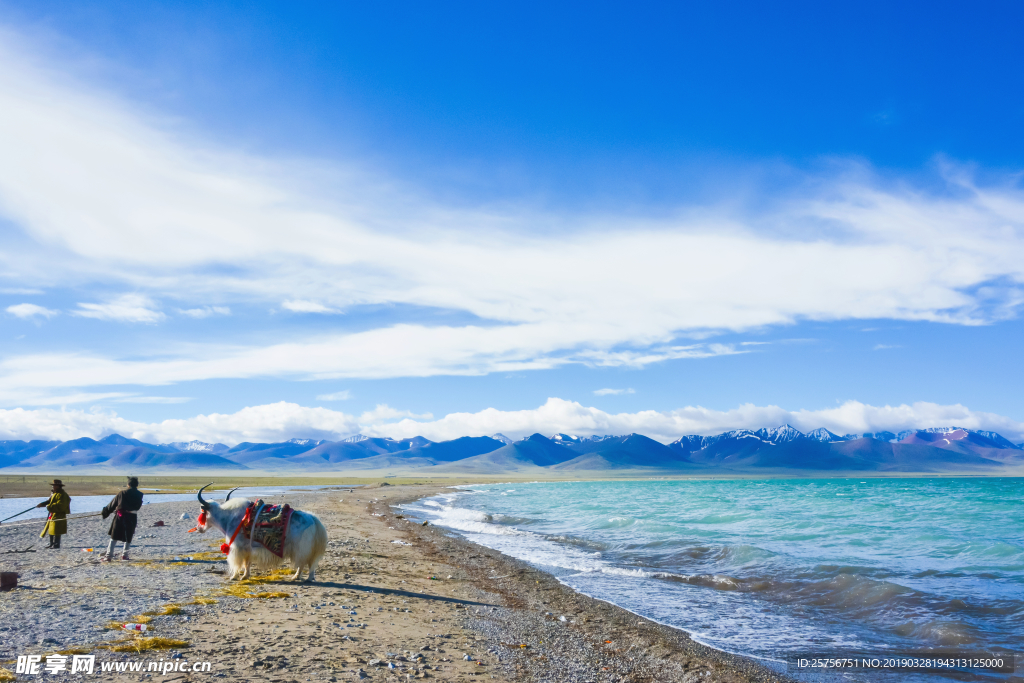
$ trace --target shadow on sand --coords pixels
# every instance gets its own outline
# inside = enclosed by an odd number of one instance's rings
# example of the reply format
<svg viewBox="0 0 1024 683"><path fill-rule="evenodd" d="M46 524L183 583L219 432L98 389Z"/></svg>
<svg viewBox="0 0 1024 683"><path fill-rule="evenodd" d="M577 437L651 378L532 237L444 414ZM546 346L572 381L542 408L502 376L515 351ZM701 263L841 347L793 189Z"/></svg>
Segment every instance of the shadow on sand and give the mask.
<svg viewBox="0 0 1024 683"><path fill-rule="evenodd" d="M372 586L366 586L357 584L317 581L311 583L287 581L268 581L264 585L274 585L289 586L302 585L331 588L336 588L401 597L407 597L470 606L493 607L500 607L500 605L466 600L443 596Z"/></svg>

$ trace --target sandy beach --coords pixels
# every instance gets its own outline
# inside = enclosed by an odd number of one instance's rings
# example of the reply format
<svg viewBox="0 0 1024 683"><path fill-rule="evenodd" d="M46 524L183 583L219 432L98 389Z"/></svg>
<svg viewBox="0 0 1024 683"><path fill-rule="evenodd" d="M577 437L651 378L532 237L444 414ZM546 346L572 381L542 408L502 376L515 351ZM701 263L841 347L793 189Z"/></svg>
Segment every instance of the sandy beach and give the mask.
<svg viewBox="0 0 1024 683"><path fill-rule="evenodd" d="M680 631L654 623L611 605L575 593L546 573L434 527L414 523L395 513L391 506L439 491L436 486L386 486L360 489L334 488L270 498L319 515L328 529L330 543L314 584L293 583L281 572L259 572L252 581L228 584L224 571L226 565L217 549L223 537L187 533L199 511L197 503L165 503L144 506L130 560L99 563L107 524L97 516L72 521L61 551L46 551L38 537L40 523L0 525L0 569L19 573L19 588L0 594L0 667L0 680L35 680L40 676L14 675L18 655L64 656L94 655L97 679L189 681L213 678L235 681L403 681L415 679L578 682L595 681L772 681L785 679L750 660L703 647ZM141 672L99 672L105 662L108 668L141 663ZM128 635L118 624L146 622L147 632ZM77 673L44 674L45 680L82 680Z"/></svg>

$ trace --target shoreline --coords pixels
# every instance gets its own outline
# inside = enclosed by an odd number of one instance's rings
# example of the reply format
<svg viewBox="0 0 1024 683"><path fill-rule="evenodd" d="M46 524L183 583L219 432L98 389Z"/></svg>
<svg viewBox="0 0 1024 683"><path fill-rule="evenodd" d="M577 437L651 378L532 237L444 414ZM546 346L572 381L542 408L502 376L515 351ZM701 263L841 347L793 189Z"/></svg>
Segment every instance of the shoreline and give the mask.
<svg viewBox="0 0 1024 683"><path fill-rule="evenodd" d="M252 582L227 584L219 535L186 534L198 509L197 502L161 503L144 507L130 561L100 564L96 555L106 546L106 522L97 517L73 523L62 550L0 555L0 569L20 572L19 588L0 595L0 666L12 671L15 656L60 652L96 655L97 662L209 662L218 678L241 681L346 680L393 681L430 678L447 681L475 680L627 683L653 681L784 681L789 679L752 659L701 645L681 630L648 620L618 606L575 592L549 574L435 526L413 523L391 507L436 494L451 485L378 486L352 490L293 491L267 500L290 503L322 518L331 540L314 584L293 583L279 573L260 571ZM166 639L167 649L146 650L144 640L104 626L147 619L148 634ZM10 528L0 524L0 543L7 548L39 547L36 527ZM175 673L158 677L167 681L208 681L212 673ZM112 680L143 680L146 674L108 674ZM57 674L47 680L77 680L77 676ZM136 651L114 652L119 643Z"/></svg>
<svg viewBox="0 0 1024 683"><path fill-rule="evenodd" d="M552 575L525 562L467 540L455 532L428 530L438 528L411 523L392 511L389 518L383 508L424 498L418 495L374 506L378 513L403 527L407 534L422 543L430 543L441 553L450 558L461 553L476 561L464 564L480 591L504 596L522 612L523 624L508 624L502 631L523 637L532 630L556 639L550 645L568 659L588 660L593 657L615 660L615 672L609 680L639 681L648 680L698 681L709 675L713 681L787 681L791 679L748 656L728 652L696 641L684 630L655 621L607 601L576 591ZM511 680L572 680L542 671L533 671L533 675ZM609 679L610 666L592 666L589 680ZM583 645L564 635L568 627L581 632ZM561 606L561 614L551 610Z"/></svg>
<svg viewBox="0 0 1024 683"><path fill-rule="evenodd" d="M490 474L457 473L441 476L414 469L389 471L352 470L348 471L312 472L290 475L255 470L239 473L212 471L185 475L143 470L139 475L143 485L139 488L145 493L156 494L193 493L212 478L216 481L244 482L244 488L288 486L292 487L343 488L372 486L386 480L392 486L423 486L448 487L506 483L632 481L828 480L833 479L1017 479L1024 478L1024 468L1010 468L1000 472L900 472L813 470L738 472L698 472L615 470L578 472L572 475L554 476L550 472L522 473L514 471ZM83 473L70 475L61 472L49 473L36 469L21 471L6 467L0 473L0 499L36 498L40 500L48 497L50 479L63 478L65 489L79 495L114 495L124 487L124 477L106 473ZM235 487L231 484L215 483L210 490L222 491Z"/></svg>

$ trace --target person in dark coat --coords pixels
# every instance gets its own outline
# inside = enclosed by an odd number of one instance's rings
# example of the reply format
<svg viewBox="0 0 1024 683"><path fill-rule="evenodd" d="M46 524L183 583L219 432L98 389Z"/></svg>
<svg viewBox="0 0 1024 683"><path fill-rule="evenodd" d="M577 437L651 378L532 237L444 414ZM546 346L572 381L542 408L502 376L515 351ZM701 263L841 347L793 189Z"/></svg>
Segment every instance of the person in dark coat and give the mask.
<svg viewBox="0 0 1024 683"><path fill-rule="evenodd" d="M142 507L143 495L138 489L138 479L134 477L128 477L128 488L120 491L102 511L102 517L105 519L113 513L114 517L108 531L110 538L106 553L100 560L108 562L113 559L115 544L120 540L124 545L122 551L121 560L129 560L128 552L137 524L137 511Z"/></svg>
<svg viewBox="0 0 1024 683"><path fill-rule="evenodd" d="M41 535L49 534L49 544L46 549L61 549L61 536L67 533L67 516L70 512L70 496L64 491L62 481L58 479L54 479L51 485L52 494L48 500L38 504L37 508L45 507L49 514L45 529Z"/></svg>

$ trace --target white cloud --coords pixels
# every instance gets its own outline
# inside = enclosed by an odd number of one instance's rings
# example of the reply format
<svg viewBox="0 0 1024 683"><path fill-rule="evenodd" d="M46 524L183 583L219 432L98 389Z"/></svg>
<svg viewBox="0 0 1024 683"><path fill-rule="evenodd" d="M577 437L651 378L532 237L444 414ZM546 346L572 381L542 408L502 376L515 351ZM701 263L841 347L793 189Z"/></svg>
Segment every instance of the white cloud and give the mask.
<svg viewBox="0 0 1024 683"><path fill-rule="evenodd" d="M230 316L231 312L230 308L225 306L206 306L202 307L187 309L179 309L179 313L186 316L198 319L206 318L217 315Z"/></svg>
<svg viewBox="0 0 1024 683"><path fill-rule="evenodd" d="M840 434L934 427L956 426L997 431L1018 443L1024 436L1024 423L997 414L977 412L960 405L946 406L923 402L906 405L877 407L850 400L836 408L820 410L788 410L775 406L742 405L732 410L719 411L698 407L688 407L664 412L651 410L632 413L609 413L566 400L552 398L539 408L519 411L482 410L476 413L452 413L438 420L429 422L405 419L393 423L362 425L362 434L400 438L421 435L434 440L455 438L465 435L484 435L500 432L516 439L533 433L608 434L640 433L665 443L687 434L711 435L734 429L772 427L788 423L804 432L823 427Z"/></svg>
<svg viewBox="0 0 1024 683"><path fill-rule="evenodd" d="M49 318L59 314L59 311L46 308L38 305L26 303L14 305L6 307L6 312L22 319L30 319L38 317Z"/></svg>
<svg viewBox="0 0 1024 683"><path fill-rule="evenodd" d="M430 413L418 414L412 413L413 412L394 409L385 404L378 404L374 410L365 412L360 415L359 419L361 423L369 425L378 424L387 420L392 420L402 418L416 420L428 420L433 417Z"/></svg>
<svg viewBox="0 0 1024 683"><path fill-rule="evenodd" d="M460 328L401 325L346 335L333 335L305 341L287 342L265 347L185 346L177 350L161 349L160 358L140 360L113 359L79 353L59 354L45 353L0 359L0 405L31 405L32 396L45 396L59 388L105 385L164 385L211 378L249 378L273 376L300 379L383 378L396 376L473 375L491 372L552 368L572 363L606 366L617 365L639 367L668 358L706 357L737 352L731 346L719 345L655 348L645 353L562 353L555 344L531 326L484 328Z"/></svg>
<svg viewBox="0 0 1024 683"><path fill-rule="evenodd" d="M20 396L19 400L12 400L13 393L0 389L0 403L7 405L52 406L64 406L113 400L117 400L131 395L130 393L119 391L66 391L47 389L35 391L19 392Z"/></svg>
<svg viewBox="0 0 1024 683"><path fill-rule="evenodd" d="M631 388L621 389L607 388L603 388L598 390L593 391L593 394L597 396L617 395L628 394L633 394L636 392Z"/></svg>
<svg viewBox="0 0 1024 683"><path fill-rule="evenodd" d="M351 394L349 390L343 390L337 392L326 394L317 395L316 400L323 401L342 401L351 399Z"/></svg>
<svg viewBox="0 0 1024 683"><path fill-rule="evenodd" d="M805 178L806 182L744 205L684 206L660 215L545 210L511 200L496 205L457 206L424 199L424 193L345 162L284 161L243 155L142 114L116 96L70 81L59 66L46 68L12 37L0 49L0 214L25 237L0 260L29 285L90 281L134 288L134 300L81 304L76 316L154 323L164 318L151 301L173 298L257 301L297 312L330 313L361 304L454 311L479 323L441 327L405 325L396 317L365 333L298 339L287 345L229 349L207 343L130 360L85 353L67 385L38 356L9 358L9 367L39 367L37 378L17 371L21 387L105 384L99 368L130 384L262 374L276 376L383 377L467 374L554 367L570 362L638 367L661 360L738 352L734 347L678 346L676 339L811 320L874 319L924 320L976 326L1016 315L1024 301L1024 195L1012 177L983 185L949 164L920 186L852 164ZM284 351L309 352L326 366L284 356ZM360 350L360 363L336 357Z"/></svg>
<svg viewBox="0 0 1024 683"><path fill-rule="evenodd" d="M321 314L336 313L336 310L316 302L303 300L291 300L282 302L282 308L293 312L306 313L319 313Z"/></svg>
<svg viewBox="0 0 1024 683"><path fill-rule="evenodd" d="M24 439L39 438L65 440L87 436L98 438L113 433L154 443L163 443L193 439L234 444L244 441L271 442L294 437L323 438L338 438L358 433L359 425L355 417L321 408L308 408L284 402L244 408L232 414L199 415L193 418L146 423L124 419L112 412L44 409L30 410L20 409L0 410L0 439Z"/></svg>
<svg viewBox="0 0 1024 683"><path fill-rule="evenodd" d="M732 429L770 427L788 423L803 431L824 427L838 434L955 426L996 431L1015 442L1024 441L1024 423L997 414L973 411L963 405L942 405L924 402L881 407L850 401L835 408L816 410L787 410L777 406L743 405L721 412L696 406L669 411L646 411L614 414L553 397L538 408L516 411L488 409L473 413L453 413L434 421L428 414L418 416L383 405L358 417L324 408L312 408L284 402L244 408L233 414L214 414L150 423L128 420L110 412L54 409L0 409L0 439L70 439L86 436L97 438L114 433L154 443L196 439L234 444L244 441L282 441L293 437L338 439L358 433L399 438L421 435L435 441L501 432L514 439L537 433L614 434L641 433L665 443L687 434L715 434Z"/></svg>
<svg viewBox="0 0 1024 683"><path fill-rule="evenodd" d="M873 350L882 350L902 348L901 344L899 345L876 344L873 348Z"/></svg>
<svg viewBox="0 0 1024 683"><path fill-rule="evenodd" d="M72 315L109 321L140 323L154 323L162 321L166 317L163 313L153 309L155 304L149 297L138 294L126 294L111 300L104 304L88 303L79 303L77 310L72 311Z"/></svg>
<svg viewBox="0 0 1024 683"><path fill-rule="evenodd" d="M153 404L176 404L187 403L193 399L190 397L176 397L154 396L127 396L129 397L118 398L113 401L117 403L130 403Z"/></svg>

